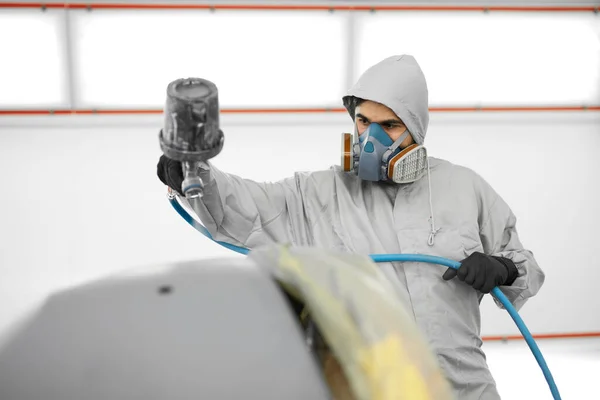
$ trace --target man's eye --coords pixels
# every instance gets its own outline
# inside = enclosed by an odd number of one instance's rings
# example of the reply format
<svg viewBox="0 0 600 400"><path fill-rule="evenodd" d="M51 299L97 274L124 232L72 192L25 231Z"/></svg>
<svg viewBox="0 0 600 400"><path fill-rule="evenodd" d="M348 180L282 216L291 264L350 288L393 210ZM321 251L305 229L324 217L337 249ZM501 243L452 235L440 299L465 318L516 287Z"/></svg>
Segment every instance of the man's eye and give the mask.
<svg viewBox="0 0 600 400"><path fill-rule="evenodd" d="M386 123L382 125L384 128L385 129L392 129L401 128L403 125L399 123Z"/></svg>
<svg viewBox="0 0 600 400"><path fill-rule="evenodd" d="M362 118L360 118L358 119L360 123L364 124L368 124L368 121Z"/></svg>

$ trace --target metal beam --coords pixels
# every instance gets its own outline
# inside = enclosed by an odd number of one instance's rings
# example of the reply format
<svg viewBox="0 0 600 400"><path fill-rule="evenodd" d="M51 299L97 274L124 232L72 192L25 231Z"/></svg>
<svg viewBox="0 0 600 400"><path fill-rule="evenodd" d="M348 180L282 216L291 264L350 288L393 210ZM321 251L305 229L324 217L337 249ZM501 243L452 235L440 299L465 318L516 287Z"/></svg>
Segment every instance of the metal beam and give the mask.
<svg viewBox="0 0 600 400"><path fill-rule="evenodd" d="M598 12L598 4L582 5L577 6L571 5L525 5L521 4L509 5L477 4L467 5L445 4L414 5L393 3L387 4L366 3L346 4L333 3L327 4L271 4L263 2L259 4L241 3L219 3L214 1L210 3L198 2L159 3L155 2L65 2L0 2L0 8L52 8L75 9L110 9L114 10L133 9L177 10L190 9L263 11L268 10L291 11L431 11L449 12L454 11L464 12L468 11L481 12Z"/></svg>

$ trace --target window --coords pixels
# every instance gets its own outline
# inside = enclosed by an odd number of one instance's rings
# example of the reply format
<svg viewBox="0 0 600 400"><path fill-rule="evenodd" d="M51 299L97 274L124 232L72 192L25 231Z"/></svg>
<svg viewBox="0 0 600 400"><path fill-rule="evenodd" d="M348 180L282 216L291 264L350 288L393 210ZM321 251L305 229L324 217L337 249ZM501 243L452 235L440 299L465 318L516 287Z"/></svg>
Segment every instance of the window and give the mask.
<svg viewBox="0 0 600 400"><path fill-rule="evenodd" d="M179 78L194 76L211 80L219 89L219 104L224 107L283 107L325 105L336 105L344 92L345 48L343 40L344 19L339 15L322 12L281 12L219 11L212 13L207 10L165 11L78 11L73 14L74 53L76 57L76 84L80 106L163 107L168 83Z"/></svg>
<svg viewBox="0 0 600 400"><path fill-rule="evenodd" d="M62 10L35 11L27 10L6 10L0 12L0 107L9 108L68 107L68 96L64 33L64 22Z"/></svg>
<svg viewBox="0 0 600 400"><path fill-rule="evenodd" d="M431 105L511 105L600 104L600 31L598 18L591 13L517 13L433 12L379 12L374 14L362 14L358 19L357 72L361 73L371 65L388 56L399 54L413 54L427 76Z"/></svg>

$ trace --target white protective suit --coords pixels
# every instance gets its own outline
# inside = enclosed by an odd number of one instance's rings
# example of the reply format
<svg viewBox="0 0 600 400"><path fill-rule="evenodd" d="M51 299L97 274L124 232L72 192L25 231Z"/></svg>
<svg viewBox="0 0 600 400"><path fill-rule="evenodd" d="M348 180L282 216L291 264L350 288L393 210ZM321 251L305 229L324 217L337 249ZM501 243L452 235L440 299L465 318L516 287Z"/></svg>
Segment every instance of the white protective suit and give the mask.
<svg viewBox="0 0 600 400"><path fill-rule="evenodd" d="M516 218L502 198L479 176L470 169L430 157L430 174L413 183L401 185L362 181L354 174L335 166L323 171L302 173L275 183L259 183L222 172L213 166L203 172L207 184L202 201L195 204L194 209L215 239L252 248L274 242L321 247L365 254L396 253L415 253L435 255L459 261L476 251L511 259L517 267L519 276L511 287L500 287L517 309L538 292L544 281L544 275L530 251L523 248L516 230ZM437 356L439 363L453 387L456 398L462 400L499 399L498 393L481 348L479 303L484 295L456 278L447 282L441 278L447 267L417 263L385 263L379 265L394 284ZM348 94L381 103L392 109L403 120L417 143L423 143L428 125L428 96L425 78L414 58L410 56L393 56L381 62L364 73ZM435 218L436 232L433 245L427 244L432 230L429 218L432 212Z"/></svg>

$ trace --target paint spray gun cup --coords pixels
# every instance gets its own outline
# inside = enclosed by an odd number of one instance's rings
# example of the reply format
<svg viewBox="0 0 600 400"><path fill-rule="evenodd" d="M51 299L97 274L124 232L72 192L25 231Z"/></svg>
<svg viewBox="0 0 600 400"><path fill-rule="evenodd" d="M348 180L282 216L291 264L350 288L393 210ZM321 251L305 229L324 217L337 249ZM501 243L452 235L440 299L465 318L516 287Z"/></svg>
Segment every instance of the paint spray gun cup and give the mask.
<svg viewBox="0 0 600 400"><path fill-rule="evenodd" d="M202 164L219 154L223 147L225 137L219 127L219 115L218 92L216 85L207 80L198 78L185 78L171 82L167 88L167 98L164 113L164 125L159 134L159 138L161 149L166 157L182 162L184 180L180 191L188 198L198 198L202 196L203 190L203 183L199 173Z"/></svg>

